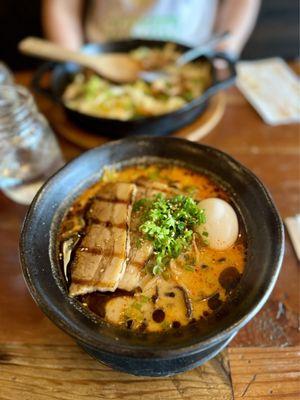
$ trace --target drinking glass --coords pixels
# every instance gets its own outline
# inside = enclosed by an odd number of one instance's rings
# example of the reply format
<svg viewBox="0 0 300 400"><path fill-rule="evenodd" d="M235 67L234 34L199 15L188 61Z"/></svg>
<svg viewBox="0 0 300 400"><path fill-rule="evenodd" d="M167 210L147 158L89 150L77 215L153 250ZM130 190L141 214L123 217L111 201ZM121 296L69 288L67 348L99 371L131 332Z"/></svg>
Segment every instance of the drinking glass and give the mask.
<svg viewBox="0 0 300 400"><path fill-rule="evenodd" d="M29 204L37 191L48 177L63 165L64 161L59 147L54 134L45 118L38 110L31 94L26 88L16 85L0 85L0 189L10 198L18 203Z"/></svg>
<svg viewBox="0 0 300 400"><path fill-rule="evenodd" d="M14 84L13 83L13 77L12 73L9 69L4 62L0 61L0 85Z"/></svg>

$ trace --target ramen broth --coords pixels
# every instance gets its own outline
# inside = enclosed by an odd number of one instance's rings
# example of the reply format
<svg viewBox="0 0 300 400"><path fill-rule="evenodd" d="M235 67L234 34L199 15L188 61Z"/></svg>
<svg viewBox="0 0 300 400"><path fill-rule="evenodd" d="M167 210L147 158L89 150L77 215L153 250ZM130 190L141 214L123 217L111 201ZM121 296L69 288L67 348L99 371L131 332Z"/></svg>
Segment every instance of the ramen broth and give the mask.
<svg viewBox="0 0 300 400"><path fill-rule="evenodd" d="M236 212L230 207L231 199L227 191L209 177L182 166L153 164L126 167L118 171L106 169L101 180L88 189L75 201L63 220L60 234L62 263L69 283L69 294L77 299L90 311L110 323L126 329L149 332L158 332L170 329L177 329L197 320L206 319L222 307L238 284L245 267L246 253L246 240L242 226L233 220L238 230L233 236L234 243L223 244L217 249L210 245L214 235L220 235L213 230L222 224L217 221L215 225L210 218L215 208L205 210L200 207L204 199L212 199L213 206L227 206L235 218ZM163 236L165 225L175 223L177 231L169 230L170 235ZM231 221L225 223L226 235ZM169 243L169 239L173 234L174 240ZM168 244L164 249L164 239ZM173 245L173 253L168 250ZM187 237L182 239L180 232Z"/></svg>

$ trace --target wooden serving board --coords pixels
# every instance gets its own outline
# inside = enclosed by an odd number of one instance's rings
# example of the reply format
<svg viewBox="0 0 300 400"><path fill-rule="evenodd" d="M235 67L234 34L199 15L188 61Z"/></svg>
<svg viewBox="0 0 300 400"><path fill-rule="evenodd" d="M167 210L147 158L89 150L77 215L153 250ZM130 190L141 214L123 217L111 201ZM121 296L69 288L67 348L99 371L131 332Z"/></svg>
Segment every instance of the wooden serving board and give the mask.
<svg viewBox="0 0 300 400"><path fill-rule="evenodd" d="M112 139L110 139L104 136L98 135L81 128L68 119L62 108L52 103L45 112L47 115L49 121L55 131L69 141L84 149L89 149L100 145ZM213 129L219 122L224 114L226 99L224 93L220 92L211 99L207 107L204 111L195 121L174 134L174 136L183 138L194 141L199 141Z"/></svg>

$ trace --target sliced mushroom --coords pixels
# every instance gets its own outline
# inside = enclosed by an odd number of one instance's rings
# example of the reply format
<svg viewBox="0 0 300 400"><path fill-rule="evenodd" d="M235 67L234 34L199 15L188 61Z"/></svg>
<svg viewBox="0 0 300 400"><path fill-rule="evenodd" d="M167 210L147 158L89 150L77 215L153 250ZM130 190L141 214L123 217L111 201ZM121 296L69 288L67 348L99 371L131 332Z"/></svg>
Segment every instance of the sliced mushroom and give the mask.
<svg viewBox="0 0 300 400"><path fill-rule="evenodd" d="M176 288L181 291L181 292L183 296L186 309L186 315L188 319L191 319L193 313L193 309L192 302L187 291L184 287L180 286L176 286L175 288Z"/></svg>

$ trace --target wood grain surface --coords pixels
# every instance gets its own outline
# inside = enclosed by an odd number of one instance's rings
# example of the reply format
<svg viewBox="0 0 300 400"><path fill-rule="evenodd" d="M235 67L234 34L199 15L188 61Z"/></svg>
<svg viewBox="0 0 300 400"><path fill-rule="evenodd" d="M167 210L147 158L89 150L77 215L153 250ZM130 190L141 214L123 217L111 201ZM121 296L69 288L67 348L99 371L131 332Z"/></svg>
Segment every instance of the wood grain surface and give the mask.
<svg viewBox="0 0 300 400"><path fill-rule="evenodd" d="M165 378L158 381L162 391L157 390L156 379L135 378L109 370L92 360L78 348L70 338L51 323L38 308L30 297L22 276L18 256L18 241L20 228L27 208L14 203L0 194L0 352L2 359L0 366L0 399L65 399L98 398L89 391L95 390L100 399L193 399L223 399L227 384L222 375L216 374L215 361L187 374L182 374L175 378ZM296 381L292 381L295 369L299 364L299 349L295 348L300 342L299 303L300 267L287 234L285 255L281 273L271 297L256 317L241 330L230 345L229 355L232 375L232 382L236 397L263 399L294 399L296 391ZM253 171L266 184L283 218L298 213L300 209L300 137L299 126L293 125L273 127L266 125L236 89L226 90L226 111L221 121L201 142L214 146L228 153ZM66 158L71 159L81 153L82 149L61 138L59 140ZM51 104L44 98L36 97L39 106L51 123ZM28 84L32 75L30 71L16 75L17 82ZM218 384L203 378L203 368L209 371L211 378L215 373ZM276 379L282 378L276 387L272 376L275 372L268 369L268 358L270 367L276 365ZM245 387L251 380L250 388L244 393ZM75 393L76 384L82 392ZM151 391L156 390L155 396ZM258 357L265 357L264 361Z"/></svg>
<svg viewBox="0 0 300 400"><path fill-rule="evenodd" d="M254 348L233 348L229 349L229 354L231 374L235 399L259 399L263 400L274 399L283 399L296 400L300 398L300 347L276 348Z"/></svg>
<svg viewBox="0 0 300 400"><path fill-rule="evenodd" d="M294 400L300 399L300 347L282 348L231 348L204 365L188 372L171 377L157 378L137 377L116 371L99 363L91 358L75 344L53 345L0 344L0 400L22 399L26 400L55 399L68 400L89 398L93 399L130 400L150 400L154 399L165 400L213 400L250 399L273 400L279 399Z"/></svg>
<svg viewBox="0 0 300 400"><path fill-rule="evenodd" d="M29 400L59 399L66 400L80 399L142 400L149 400L153 399L166 400L194 399L203 400L228 400L232 399L232 392L226 352L200 367L186 373L171 377L159 378L150 378L138 377L115 371L95 361L76 345L55 346L51 345L24 345L0 345L0 400L16 399Z"/></svg>

